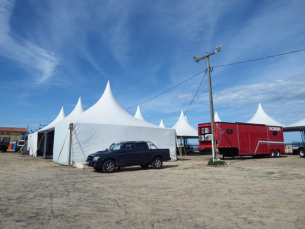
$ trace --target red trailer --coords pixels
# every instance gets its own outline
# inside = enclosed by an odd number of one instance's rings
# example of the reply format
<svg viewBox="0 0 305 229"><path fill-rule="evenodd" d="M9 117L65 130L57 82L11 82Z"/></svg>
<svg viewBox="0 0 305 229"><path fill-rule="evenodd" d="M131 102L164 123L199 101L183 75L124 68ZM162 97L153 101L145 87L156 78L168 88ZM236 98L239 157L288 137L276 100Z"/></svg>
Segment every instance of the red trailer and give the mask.
<svg viewBox="0 0 305 229"><path fill-rule="evenodd" d="M259 156L280 157L285 151L284 147L283 128L279 126L269 126L261 124L237 123L215 122L215 130L216 148L220 154L224 157L245 156ZM198 124L199 148L200 149L212 148L212 144L211 140L212 138L211 131L211 123L206 123L202 124Z"/></svg>

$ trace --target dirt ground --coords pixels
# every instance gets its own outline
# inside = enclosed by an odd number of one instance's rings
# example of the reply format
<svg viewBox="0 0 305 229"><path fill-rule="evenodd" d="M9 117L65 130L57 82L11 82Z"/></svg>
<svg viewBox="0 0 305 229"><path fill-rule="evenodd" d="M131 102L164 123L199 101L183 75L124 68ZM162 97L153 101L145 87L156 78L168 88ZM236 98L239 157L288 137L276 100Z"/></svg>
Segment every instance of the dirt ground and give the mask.
<svg viewBox="0 0 305 229"><path fill-rule="evenodd" d="M0 153L0 228L176 228L305 228L305 159L295 155L284 155L280 158L269 158L253 159L249 157L245 158L226 159L228 165L220 167L206 166L210 155L190 155L177 162L165 162L162 170L143 169L138 166L124 168L112 174L99 173L90 168L80 169L59 165L48 159L35 158L28 156L19 156L12 152Z"/></svg>

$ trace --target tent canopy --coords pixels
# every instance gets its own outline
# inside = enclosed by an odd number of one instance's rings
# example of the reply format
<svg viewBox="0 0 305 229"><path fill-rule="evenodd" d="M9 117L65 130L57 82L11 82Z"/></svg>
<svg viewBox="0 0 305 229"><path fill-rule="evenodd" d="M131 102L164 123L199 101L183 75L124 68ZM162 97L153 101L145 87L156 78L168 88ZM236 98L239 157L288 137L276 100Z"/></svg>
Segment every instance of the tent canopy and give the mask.
<svg viewBox="0 0 305 229"><path fill-rule="evenodd" d="M186 137L190 137L197 138L198 136L198 130L197 130L190 125L186 117L183 112L182 110L181 113L181 114L177 122L172 128L176 130L177 136Z"/></svg>
<svg viewBox="0 0 305 229"><path fill-rule="evenodd" d="M254 115L247 123L263 124L267 125L276 126L284 126L284 125L276 121L266 114L262 107L260 103L259 104L256 113Z"/></svg>
<svg viewBox="0 0 305 229"><path fill-rule="evenodd" d="M135 113L134 117L144 121L146 121L141 112L140 107L139 105L138 105L136 113Z"/></svg>
<svg viewBox="0 0 305 229"><path fill-rule="evenodd" d="M284 132L300 131L305 131L305 118L301 120L290 125L287 125L289 126L283 128Z"/></svg>
<svg viewBox="0 0 305 229"><path fill-rule="evenodd" d="M54 122L52 122L40 130L38 131L41 132L45 130L49 130L48 129L54 128L55 125L61 121L66 117L65 115L64 108L62 107L58 115L53 121Z"/></svg>
<svg viewBox="0 0 305 229"><path fill-rule="evenodd" d="M84 163L88 155L107 148L113 143L123 141L152 141L158 148L169 148L171 158L175 160L176 158L175 139L175 132L173 129L161 128L131 115L120 106L114 97L109 82L108 82L105 90L101 98L90 108L68 122L55 127L54 144L54 151L53 160L58 163L63 164L69 164L71 160L75 163ZM64 142L69 132L69 123L72 122L73 124L72 143L71 141L72 149L69 149L69 144Z"/></svg>
<svg viewBox="0 0 305 229"><path fill-rule="evenodd" d="M85 111L80 115L74 119L74 123L85 123L104 124L136 126L149 127L154 127L158 128L158 127L143 120L136 118L130 114L121 107L113 96L109 81L108 82L106 88L101 98L91 107Z"/></svg>
<svg viewBox="0 0 305 229"><path fill-rule="evenodd" d="M217 110L214 116L214 121L217 122L222 122L218 115Z"/></svg>
<svg viewBox="0 0 305 229"><path fill-rule="evenodd" d="M164 123L163 125L163 120L161 119L159 126L161 128L165 128Z"/></svg>

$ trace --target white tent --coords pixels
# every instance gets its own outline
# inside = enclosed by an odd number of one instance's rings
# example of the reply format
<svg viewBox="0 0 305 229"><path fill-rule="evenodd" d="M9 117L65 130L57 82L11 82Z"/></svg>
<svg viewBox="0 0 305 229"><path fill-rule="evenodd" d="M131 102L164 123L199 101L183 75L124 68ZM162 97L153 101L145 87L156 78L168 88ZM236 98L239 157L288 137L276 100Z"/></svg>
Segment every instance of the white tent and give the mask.
<svg viewBox="0 0 305 229"><path fill-rule="evenodd" d="M305 118L301 120L290 125L288 126L290 127L303 126L305 126Z"/></svg>
<svg viewBox="0 0 305 229"><path fill-rule="evenodd" d="M53 161L61 164L68 165L73 161L76 166L80 166L85 162L88 155L107 148L113 143L123 141L151 141L159 148L170 148L170 155L173 160L176 160L175 139L175 133L173 129L161 128L142 120L135 118L122 108L115 99L112 93L109 81L102 96L94 105L77 117L72 120L73 125L73 129L70 133L69 124L65 124L55 127L55 131L53 155Z"/></svg>
<svg viewBox="0 0 305 229"><path fill-rule="evenodd" d="M139 105L138 105L136 113L135 113L134 117L144 121L146 121L141 112L140 107Z"/></svg>
<svg viewBox="0 0 305 229"><path fill-rule="evenodd" d="M164 123L163 125L163 120L161 119L159 126L161 128L165 128Z"/></svg>
<svg viewBox="0 0 305 229"><path fill-rule="evenodd" d="M29 151L29 155L36 155L37 147L40 142L38 144L38 132L52 128L55 124L61 121L65 118L65 114L63 106L55 119L49 124L40 130L28 135L28 141L27 146Z"/></svg>
<svg viewBox="0 0 305 229"><path fill-rule="evenodd" d="M218 115L217 110L214 116L214 121L217 122L222 122Z"/></svg>
<svg viewBox="0 0 305 229"><path fill-rule="evenodd" d="M266 114L262 107L260 103L259 102L258 108L255 114L254 115L247 123L263 124L267 125L278 126L285 126L280 123L276 121Z"/></svg>
<svg viewBox="0 0 305 229"><path fill-rule="evenodd" d="M66 116L65 115L64 108L62 107L60 112L54 121L49 124L43 128L38 131L38 132L42 132L43 130L47 130L53 128L54 128L55 125L64 119L65 119Z"/></svg>
<svg viewBox="0 0 305 229"><path fill-rule="evenodd" d="M183 112L182 110L178 121L177 122L172 128L176 130L177 136L188 137L198 137L198 131L190 125L186 117Z"/></svg>

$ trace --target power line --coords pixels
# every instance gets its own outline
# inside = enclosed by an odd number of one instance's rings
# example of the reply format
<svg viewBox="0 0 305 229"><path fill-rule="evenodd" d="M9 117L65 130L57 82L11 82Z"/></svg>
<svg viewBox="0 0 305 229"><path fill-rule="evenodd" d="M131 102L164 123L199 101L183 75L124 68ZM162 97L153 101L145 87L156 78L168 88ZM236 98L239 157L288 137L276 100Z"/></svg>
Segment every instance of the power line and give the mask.
<svg viewBox="0 0 305 229"><path fill-rule="evenodd" d="M250 62L266 59L271 58L277 57L290 54L294 54L293 53L305 51L305 49L299 49L301 50L297 50L284 53L259 58L242 61L234 63L224 64L211 67L211 70L213 70L213 68L229 66L234 65ZM206 69L185 80L169 89L153 97L142 102L137 105L127 108L127 110L138 106L154 99L162 95L183 84L197 76L201 74L202 73L207 71L207 69Z"/></svg>
<svg viewBox="0 0 305 229"><path fill-rule="evenodd" d="M205 73L200 83L194 96L186 111L184 113L184 117L185 117L188 111L196 97L199 90L205 77L207 73L207 69L203 71L205 71ZM182 120L181 118L175 125L178 125Z"/></svg>
<svg viewBox="0 0 305 229"><path fill-rule="evenodd" d="M140 103L137 105L127 108L127 110L132 108L137 107L137 106L152 100L166 93L179 86L194 78L202 73L206 71L207 70L204 70L200 72L187 79L176 85L157 95Z"/></svg>
<svg viewBox="0 0 305 229"><path fill-rule="evenodd" d="M218 67L222 67L234 65L250 62L261 60L265 59L272 58L285 55L291 54L293 53L305 51L305 49L300 49L302 50L297 50L289 52L273 55L265 57L258 58L256 59L252 59L244 61L242 61L234 63L220 65L214 66L214 68Z"/></svg>
<svg viewBox="0 0 305 229"><path fill-rule="evenodd" d="M185 115L186 115L188 111L196 97L199 90L205 77L207 73L207 69L206 68L205 73L201 81L195 94L193 98L186 111L185 110Z"/></svg>

